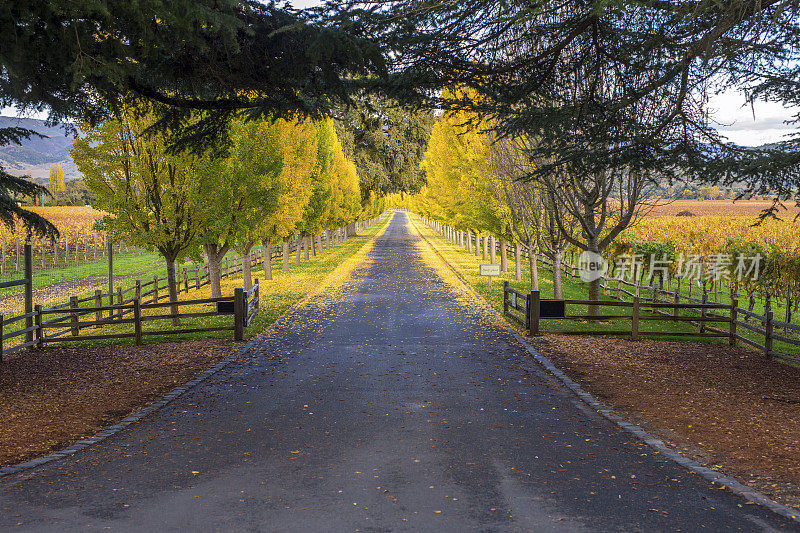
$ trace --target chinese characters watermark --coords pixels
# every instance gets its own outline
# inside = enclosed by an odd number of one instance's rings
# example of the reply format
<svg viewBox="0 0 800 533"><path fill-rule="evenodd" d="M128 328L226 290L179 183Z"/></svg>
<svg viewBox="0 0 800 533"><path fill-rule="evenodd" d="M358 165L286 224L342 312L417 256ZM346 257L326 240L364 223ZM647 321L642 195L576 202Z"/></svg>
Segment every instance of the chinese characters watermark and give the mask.
<svg viewBox="0 0 800 533"><path fill-rule="evenodd" d="M611 268L608 262L597 254L585 252L579 257L578 266L582 281L587 282L606 277L617 280L656 279L664 279L672 275L677 278L692 281L728 281L736 278L740 283L745 279L753 281L757 280L760 273L763 257L759 254L754 255L717 253L704 258L696 254L685 256L681 253L676 260L654 254L648 257L642 254L625 254L618 257Z"/></svg>

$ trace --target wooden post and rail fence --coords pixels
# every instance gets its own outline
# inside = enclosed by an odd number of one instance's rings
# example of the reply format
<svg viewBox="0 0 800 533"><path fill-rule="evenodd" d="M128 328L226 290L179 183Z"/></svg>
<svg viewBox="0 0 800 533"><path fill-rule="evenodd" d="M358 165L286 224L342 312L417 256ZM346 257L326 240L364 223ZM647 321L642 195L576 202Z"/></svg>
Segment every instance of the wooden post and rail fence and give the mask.
<svg viewBox="0 0 800 533"><path fill-rule="evenodd" d="M0 362L4 352L2 348L3 342L22 334L26 334L26 342L5 351L5 354L31 347L40 348L53 343L128 338L133 338L136 345L142 345L144 337L223 331L232 331L234 340L243 340L246 327L250 325L258 314L260 285L257 279L249 292L237 287L232 296L175 301L144 301L140 295L113 305L96 305L80 308L78 297L72 296L68 304L46 309L36 304L32 313L9 319L0 319L0 324L5 325L23 318L32 320L33 326L11 333L0 335ZM216 317L222 315L232 315L233 324L220 326L182 328L178 327L146 329L146 324L166 320L179 324L182 319ZM86 334L84 330L131 324L133 331L116 331L112 333ZM182 311L182 308L203 306L207 309Z"/></svg>
<svg viewBox="0 0 800 533"><path fill-rule="evenodd" d="M680 285L673 291L654 286L644 286L621 279L609 279L601 278L601 290L610 300L583 300L575 299L553 300L541 299L538 291L522 292L512 288L505 281L503 291L503 314L534 335L544 332L566 334L605 335L622 335L637 339L644 336L687 337L710 337L727 338L730 344L744 343L757 349L767 356L800 365L800 357L775 349L776 342L800 348L800 325L790 323L789 302L787 302L787 321L775 320L769 296L765 300L765 314L759 314L739 306L739 301L733 294L730 303L712 302L706 290L697 299L680 293ZM571 330L560 330L543 327L547 320L569 320L593 322L629 320L630 328L613 330L609 329L578 328ZM462 246L472 238L471 234L422 218L423 222L452 243ZM696 327L697 331L654 330L641 328L642 323L658 322L683 323ZM567 314L567 310L572 306L596 307L599 316L587 314ZM565 276L580 278L578 268L564 261L560 269ZM608 307L630 311L604 315L599 310ZM552 262L539 255L536 262L552 270ZM519 256L529 259L528 250L517 243ZM504 243L495 243L501 254Z"/></svg>
<svg viewBox="0 0 800 533"><path fill-rule="evenodd" d="M120 286L114 287L111 267L107 293L98 288L88 297L71 296L68 302L47 308L33 303L33 261L31 244L25 244L23 250L25 278L16 280L0 282L0 289L20 286L24 288L24 313L16 316L0 316L0 364L5 355L29 348L70 341L85 341L118 338L133 338L136 344L141 344L144 337L230 330L236 340L243 340L245 328L251 325L258 312L260 288L258 278L250 289L236 288L233 296L197 299L169 302L169 290L167 278L154 275L150 281L135 280L133 285L124 289ZM182 319L219 316L232 315L233 325L197 328L178 328L146 329L145 324L167 319L178 322ZM176 273L175 293L197 290L211 283L208 265L199 265L193 269L183 269ZM363 221L354 222L329 235L336 244L372 226L379 217ZM233 258L225 258L220 266L220 278L235 276L242 272L245 255ZM96 329L121 324L133 324L133 331L91 335L83 333L88 328ZM251 251L250 264L255 266L264 260L265 250ZM282 245L272 245L268 251L270 261L282 256ZM189 306L214 306L214 310L194 311L181 311ZM291 254L302 242L300 237L288 248ZM152 314L157 309L174 308L176 312ZM10 346L8 342L22 336L24 341ZM109 266L114 253L108 240ZM11 328L20 322L24 322L24 328ZM93 315L93 320L84 320L89 315Z"/></svg>

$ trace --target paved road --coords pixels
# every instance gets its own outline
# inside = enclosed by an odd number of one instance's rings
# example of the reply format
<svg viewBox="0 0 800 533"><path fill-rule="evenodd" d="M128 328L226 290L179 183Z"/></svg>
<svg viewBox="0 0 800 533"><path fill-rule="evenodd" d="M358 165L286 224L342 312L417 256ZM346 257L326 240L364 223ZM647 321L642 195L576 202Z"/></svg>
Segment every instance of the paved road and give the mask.
<svg viewBox="0 0 800 533"><path fill-rule="evenodd" d="M796 525L714 486L655 453L585 407L526 358L511 336L453 299L451 288L420 257L405 214L397 214L370 254L373 261L356 271L348 287L321 305L305 310L262 342L254 359L234 364L157 413L97 445L66 459L0 482L0 529L51 531L101 530L282 531L733 531L796 530Z"/></svg>

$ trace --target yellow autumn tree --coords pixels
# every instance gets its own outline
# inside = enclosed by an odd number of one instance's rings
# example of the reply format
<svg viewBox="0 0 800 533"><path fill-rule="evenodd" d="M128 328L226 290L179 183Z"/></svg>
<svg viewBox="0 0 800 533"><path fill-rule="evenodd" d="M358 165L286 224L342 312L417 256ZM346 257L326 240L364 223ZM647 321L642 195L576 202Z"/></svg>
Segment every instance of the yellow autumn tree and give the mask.
<svg viewBox="0 0 800 533"><path fill-rule="evenodd" d="M65 192L65 179L63 169L60 164L53 164L49 172L48 189L54 197L58 194Z"/></svg>
<svg viewBox="0 0 800 533"><path fill-rule="evenodd" d="M306 207L313 191L313 182L309 179L317 160L317 133L314 123L307 119L288 121L280 119L275 121L274 126L277 144L281 149L281 157L282 163L278 181L279 187L278 191L277 208L267 214L255 227L254 235L262 240L265 254L264 263L264 275L267 280L272 279L272 270L269 254L273 242L282 241L283 249L283 270L288 270L289 239L295 232L297 226L301 221Z"/></svg>
<svg viewBox="0 0 800 533"><path fill-rule="evenodd" d="M451 111L441 115L434 125L423 165L427 179L427 187L421 192L419 202L425 205L429 217L459 229L503 237L508 234L506 207L493 196L491 182L493 178L489 150L491 141L485 124L477 115L463 111ZM448 96L474 99L478 97L471 88L447 90Z"/></svg>
<svg viewBox="0 0 800 533"><path fill-rule="evenodd" d="M325 228L331 230L346 225L358 217L361 211L361 196L358 173L355 163L347 159L337 138L333 138L333 157L331 171L332 175L331 186L331 195L325 221Z"/></svg>

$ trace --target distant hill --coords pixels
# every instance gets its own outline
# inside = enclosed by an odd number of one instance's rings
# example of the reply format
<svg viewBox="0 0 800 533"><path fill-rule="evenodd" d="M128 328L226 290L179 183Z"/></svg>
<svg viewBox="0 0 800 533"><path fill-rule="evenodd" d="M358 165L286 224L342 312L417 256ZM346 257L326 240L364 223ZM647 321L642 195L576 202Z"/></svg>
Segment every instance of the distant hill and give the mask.
<svg viewBox="0 0 800 533"><path fill-rule="evenodd" d="M66 135L62 127L48 127L44 121L35 119L0 116L0 128L7 127L20 127L30 129L47 136L46 138L31 137L21 145L10 145L0 146L0 163L9 174L21 176L29 173L40 181L47 179L52 165L57 163L61 165L67 181L81 176L68 152L74 140L71 135Z"/></svg>

